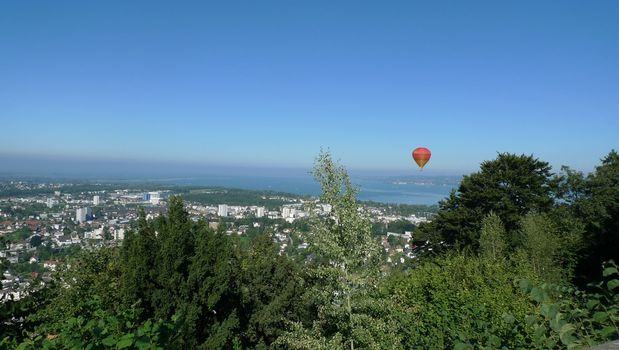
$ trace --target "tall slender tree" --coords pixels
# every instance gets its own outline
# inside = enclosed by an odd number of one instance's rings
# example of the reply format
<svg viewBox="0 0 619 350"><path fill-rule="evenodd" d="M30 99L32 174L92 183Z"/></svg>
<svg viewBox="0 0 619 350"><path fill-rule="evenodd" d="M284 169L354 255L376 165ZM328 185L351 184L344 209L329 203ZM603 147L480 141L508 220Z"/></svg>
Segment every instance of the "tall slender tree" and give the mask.
<svg viewBox="0 0 619 350"><path fill-rule="evenodd" d="M203 344L209 348L219 348L231 345L238 330L238 309L239 301L237 284L238 276L238 259L235 257L230 239L225 233L223 227L216 232L208 228L205 222L200 221L196 234L196 242L195 255L192 256L187 283L190 295L189 302L186 309L186 321L183 330L186 341L186 346L192 347Z"/></svg>
<svg viewBox="0 0 619 350"><path fill-rule="evenodd" d="M527 253L528 259L535 273L540 276L545 280L551 282L558 282L562 276L561 272L561 268L558 263L560 260L560 242L557 228L547 215L536 213L530 213L522 219L519 239L521 248Z"/></svg>
<svg viewBox="0 0 619 350"><path fill-rule="evenodd" d="M157 287L156 278L157 254L159 246L153 227L147 222L144 210L140 208L138 216L137 231L128 231L124 238L121 252L122 268L121 288L123 296L123 301L130 306L137 302L142 317L147 318L152 317L154 312L153 305L153 292Z"/></svg>
<svg viewBox="0 0 619 350"><path fill-rule="evenodd" d="M294 325L293 331L281 337L277 343L288 348L304 349L315 348L348 348L352 350L365 347L378 348L392 348L397 341L398 337L387 324L388 318L379 317L387 308L383 301L374 298L378 279L379 245L372 237L370 219L360 209L356 200L357 189L352 185L348 172L340 165L333 161L330 153L322 151L316 159L313 176L322 187L321 202L330 205L332 209L327 215L314 217L308 239L311 251L316 255L309 277L314 283L305 296L310 308L315 311L310 323Z"/></svg>
<svg viewBox="0 0 619 350"><path fill-rule="evenodd" d="M291 258L279 253L279 249L270 234L262 234L251 242L251 246L243 252L243 259L241 263L242 279L240 285L242 307L240 314L243 339L243 345L248 348L265 349L283 333L286 320L298 321L300 312L299 296L303 294L303 283L298 266Z"/></svg>
<svg viewBox="0 0 619 350"><path fill-rule="evenodd" d="M168 318L177 312L182 311L180 307L186 304L189 297L189 291L187 283L191 258L194 253L194 238L193 225L184 208L183 199L179 196L174 196L169 199L168 208L168 217L158 235L160 243L160 247L157 258L157 263L154 267L158 270L157 275L157 283L163 288L157 289L154 299L157 317Z"/></svg>
<svg viewBox="0 0 619 350"><path fill-rule="evenodd" d="M506 245L505 229L501 220L497 215L492 212L484 218L482 222L482 226L480 236L480 255L491 261L497 261L504 258L506 253L507 243Z"/></svg>

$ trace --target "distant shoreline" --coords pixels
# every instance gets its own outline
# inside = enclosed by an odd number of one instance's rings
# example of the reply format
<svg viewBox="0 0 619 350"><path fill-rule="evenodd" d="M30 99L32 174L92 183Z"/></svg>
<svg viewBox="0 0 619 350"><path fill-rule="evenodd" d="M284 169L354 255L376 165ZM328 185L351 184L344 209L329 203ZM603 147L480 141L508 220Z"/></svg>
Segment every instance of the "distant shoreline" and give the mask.
<svg viewBox="0 0 619 350"><path fill-rule="evenodd" d="M320 188L311 177L260 176L217 176L204 176L153 178L100 179L92 178L72 179L66 176L60 177L9 176L0 176L0 181L57 182L84 184L127 184L147 186L200 187L212 187L258 191L267 191L292 194L302 196L316 196L320 194ZM371 201L383 203L421 205L435 205L442 199L448 196L450 191L458 186L460 177L448 176L439 176L419 178L375 177L353 177L352 182L359 187L358 200L363 201Z"/></svg>

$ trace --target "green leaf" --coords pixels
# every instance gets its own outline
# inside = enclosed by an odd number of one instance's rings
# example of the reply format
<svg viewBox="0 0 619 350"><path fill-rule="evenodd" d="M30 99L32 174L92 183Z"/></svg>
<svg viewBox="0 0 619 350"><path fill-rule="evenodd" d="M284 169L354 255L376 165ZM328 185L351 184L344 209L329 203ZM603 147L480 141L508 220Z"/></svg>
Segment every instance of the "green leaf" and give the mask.
<svg viewBox="0 0 619 350"><path fill-rule="evenodd" d="M612 326L605 326L600 332L604 339L609 339L616 331L614 327Z"/></svg>
<svg viewBox="0 0 619 350"><path fill-rule="evenodd" d="M577 341L574 341L570 343L567 348L569 350L578 350L582 349L582 345L581 343Z"/></svg>
<svg viewBox="0 0 619 350"><path fill-rule="evenodd" d="M459 342L461 343L458 343L454 346L454 350L468 350L474 348L469 344L463 343Z"/></svg>
<svg viewBox="0 0 619 350"><path fill-rule="evenodd" d="M544 336L546 332L546 328L543 326L535 326L534 331L534 337L540 339Z"/></svg>
<svg viewBox="0 0 619 350"><path fill-rule="evenodd" d="M593 318L596 322L601 323L605 322L607 320L608 316L609 315L605 312L599 311L595 313L594 312Z"/></svg>
<svg viewBox="0 0 619 350"><path fill-rule="evenodd" d="M141 337L137 339L134 345L136 347L141 350L145 349L149 349L151 344L150 343L147 338L143 337Z"/></svg>
<svg viewBox="0 0 619 350"><path fill-rule="evenodd" d="M592 310L594 308L598 305L599 305L599 300L595 299L591 299L586 303L587 309Z"/></svg>
<svg viewBox="0 0 619 350"><path fill-rule="evenodd" d="M569 346L574 343L577 339L570 333L571 334L567 334L560 336L560 339L563 344L567 346Z"/></svg>
<svg viewBox="0 0 619 350"><path fill-rule="evenodd" d="M513 324L516 320L514 316L510 314L505 313L504 315L503 313L503 318L504 322L508 323L509 324Z"/></svg>
<svg viewBox="0 0 619 350"><path fill-rule="evenodd" d="M559 311L559 305L555 304L543 304L540 310L542 315L548 318L549 319L555 319Z"/></svg>
<svg viewBox="0 0 619 350"><path fill-rule="evenodd" d="M575 329L575 328L572 324L566 323L561 328L559 332L560 337L561 341L564 345L568 345L574 341L575 339L572 335L572 334Z"/></svg>
<svg viewBox="0 0 619 350"><path fill-rule="evenodd" d="M519 282L519 287L524 291L528 291L530 287L530 283L529 281L525 279L521 279Z"/></svg>
<svg viewBox="0 0 619 350"><path fill-rule="evenodd" d="M557 332L559 332L562 327L567 323L562 319L560 314L559 314L553 319L551 319L549 323L551 327L551 329Z"/></svg>
<svg viewBox="0 0 619 350"><path fill-rule="evenodd" d="M123 349L128 347L132 345L133 343L133 334L128 334L124 336L116 343L117 350L118 349Z"/></svg>
<svg viewBox="0 0 619 350"><path fill-rule="evenodd" d="M16 349L17 350L26 350L30 348L31 348L29 343L24 342L20 344Z"/></svg>
<svg viewBox="0 0 619 350"><path fill-rule="evenodd" d="M530 294L531 298L535 301L539 303L541 303L544 299L544 293L542 289L538 287L534 287L531 291Z"/></svg>
<svg viewBox="0 0 619 350"><path fill-rule="evenodd" d="M612 291L613 290L618 287L619 287L619 280L615 279L614 279L607 282L608 289Z"/></svg>
<svg viewBox="0 0 619 350"><path fill-rule="evenodd" d="M108 347L111 347L115 345L117 341L116 337L112 335L110 335L102 340L102 344Z"/></svg>
<svg viewBox="0 0 619 350"><path fill-rule="evenodd" d="M525 323L530 326L531 326L537 322L537 316L535 315L527 315L525 318Z"/></svg>
<svg viewBox="0 0 619 350"><path fill-rule="evenodd" d="M603 276L606 277L607 277L614 274L618 274L619 272L617 268L613 266L609 267L608 267L603 270Z"/></svg>
<svg viewBox="0 0 619 350"><path fill-rule="evenodd" d="M501 339L495 335L494 334L489 337L488 342L489 347L496 349L500 346L501 342Z"/></svg>

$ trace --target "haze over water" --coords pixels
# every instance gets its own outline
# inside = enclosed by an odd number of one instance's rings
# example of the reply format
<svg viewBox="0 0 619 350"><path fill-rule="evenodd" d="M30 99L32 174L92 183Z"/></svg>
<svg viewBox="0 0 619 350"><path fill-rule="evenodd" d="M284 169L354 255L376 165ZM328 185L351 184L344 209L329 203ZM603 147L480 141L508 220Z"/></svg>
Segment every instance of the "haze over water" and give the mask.
<svg viewBox="0 0 619 350"><path fill-rule="evenodd" d="M461 177L451 176L412 177L375 176L352 177L352 181L359 188L358 199L388 203L409 204L419 204L432 205L449 195L450 191L458 186ZM143 181L179 185L216 186L238 188L253 190L266 190L292 193L302 195L317 195L321 192L318 184L309 176L220 176L207 176L180 178L157 178L137 179L129 181Z"/></svg>
<svg viewBox="0 0 619 350"><path fill-rule="evenodd" d="M283 168L230 165L176 163L164 162L88 159L76 159L41 157L22 157L0 155L0 177L16 179L40 179L54 181L87 181L102 182L151 183L175 185L214 186L255 190L267 190L305 195L318 195L321 189L311 176L309 168ZM431 205L448 196L451 189L457 187L461 179L461 175L442 173L430 169L419 172L416 165L411 165L411 169L407 172L399 170L386 170L381 172L355 169L349 171L354 184L359 187L358 199L390 203L417 204L426 204Z"/></svg>

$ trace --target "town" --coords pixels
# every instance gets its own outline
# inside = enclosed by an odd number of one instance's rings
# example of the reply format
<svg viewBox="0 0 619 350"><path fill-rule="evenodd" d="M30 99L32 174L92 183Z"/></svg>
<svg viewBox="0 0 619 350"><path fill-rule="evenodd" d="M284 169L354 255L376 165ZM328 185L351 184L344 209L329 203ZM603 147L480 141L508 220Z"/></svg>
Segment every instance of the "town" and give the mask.
<svg viewBox="0 0 619 350"><path fill-rule="evenodd" d="M19 300L33 288L41 288L51 281L65 259L78 251L120 245L128 231L135 227L139 208L143 209L149 221L167 212L167 201L170 196L183 195L186 210L194 221L205 220L211 229L224 231L227 235L237 235L241 241L249 241L262 234L269 234L280 247L280 253L304 258L310 255L305 237L310 231L310 217L328 215L332 209L330 205L322 203L315 197L220 188L202 188L166 187L151 185L136 186L113 184L53 183L30 181L0 181L0 260L3 274L1 284L0 300ZM384 249L385 265L397 266L417 257L423 250L423 242L414 242L413 237L415 226L430 219L435 208L420 206L400 210L402 206L360 202L358 210L370 218L374 235Z"/></svg>

